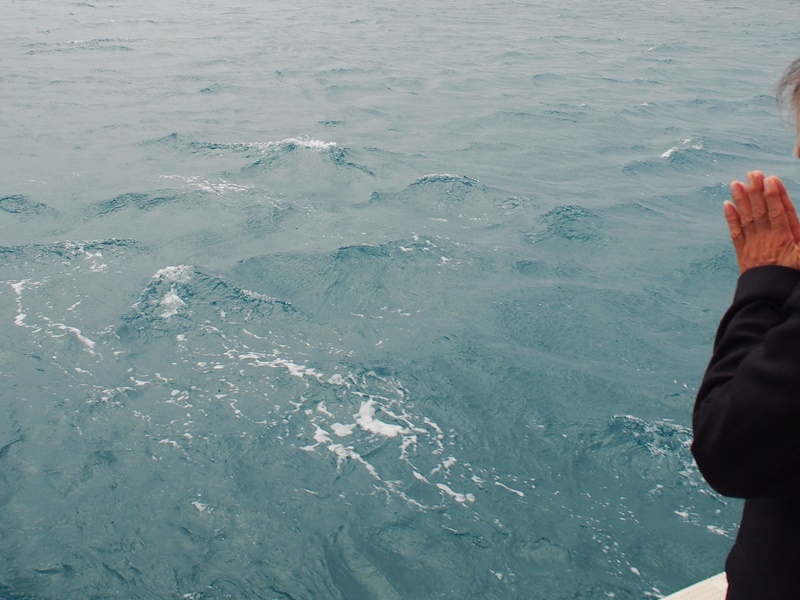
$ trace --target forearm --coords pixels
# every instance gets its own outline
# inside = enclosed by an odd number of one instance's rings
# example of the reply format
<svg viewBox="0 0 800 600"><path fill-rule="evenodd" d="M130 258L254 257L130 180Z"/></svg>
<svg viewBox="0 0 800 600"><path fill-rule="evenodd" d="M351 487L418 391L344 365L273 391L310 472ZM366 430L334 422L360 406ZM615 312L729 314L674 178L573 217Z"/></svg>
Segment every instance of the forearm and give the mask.
<svg viewBox="0 0 800 600"><path fill-rule="evenodd" d="M718 332L713 355L697 397L693 420L695 437L692 449L701 471L712 486L725 495L748 497L783 495L800 490L800 271L779 267L763 267L747 271L740 279L733 304L723 319Z"/></svg>

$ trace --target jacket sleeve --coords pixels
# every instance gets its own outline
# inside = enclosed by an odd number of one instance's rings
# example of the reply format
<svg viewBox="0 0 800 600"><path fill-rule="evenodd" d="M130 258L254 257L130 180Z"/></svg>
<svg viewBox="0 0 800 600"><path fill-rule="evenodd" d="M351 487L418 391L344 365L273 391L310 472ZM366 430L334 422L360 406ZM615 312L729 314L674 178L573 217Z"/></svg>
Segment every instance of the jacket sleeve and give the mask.
<svg viewBox="0 0 800 600"><path fill-rule="evenodd" d="M749 270L740 276L733 303L719 326L710 363L698 392L693 415L694 437L692 451L700 471L711 486L723 495L745 498L789 496L800 492L800 271L778 266L765 266Z"/></svg>

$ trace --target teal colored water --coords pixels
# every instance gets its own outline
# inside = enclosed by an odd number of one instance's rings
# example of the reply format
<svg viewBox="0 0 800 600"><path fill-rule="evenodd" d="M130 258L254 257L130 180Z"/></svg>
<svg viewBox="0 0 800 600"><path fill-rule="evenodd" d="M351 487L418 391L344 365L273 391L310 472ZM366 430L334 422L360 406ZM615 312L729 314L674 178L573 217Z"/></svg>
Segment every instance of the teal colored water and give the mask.
<svg viewBox="0 0 800 600"><path fill-rule="evenodd" d="M594 1L380 2L69 2L6 0L0 25L0 298L0 597L8 599L160 598L371 599L656 598L721 570L739 520L740 502L719 497L704 484L689 453L692 400L738 274L720 210L729 181L756 167L783 176L791 193L799 197L792 125L773 99L774 84L797 51L796 2Z"/></svg>

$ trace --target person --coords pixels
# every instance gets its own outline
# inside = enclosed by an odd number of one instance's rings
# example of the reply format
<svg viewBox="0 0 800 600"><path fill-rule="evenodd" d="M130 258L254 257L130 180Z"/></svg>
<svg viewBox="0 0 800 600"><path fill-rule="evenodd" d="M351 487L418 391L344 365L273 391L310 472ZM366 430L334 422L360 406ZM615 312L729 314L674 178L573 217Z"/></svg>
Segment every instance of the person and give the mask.
<svg viewBox="0 0 800 600"><path fill-rule="evenodd" d="M755 171L748 173L746 182L734 181L730 188L732 200L723 204L724 215L728 225L740 273L733 301L720 323L714 343L712 357L698 392L693 413L693 455L705 480L721 494L745 499L739 531L725 564L729 584L727 600L783 600L800 598L800 582L794 569L800 569L800 219L781 179ZM789 96L795 115L800 149L800 58L791 63L779 84L779 98Z"/></svg>

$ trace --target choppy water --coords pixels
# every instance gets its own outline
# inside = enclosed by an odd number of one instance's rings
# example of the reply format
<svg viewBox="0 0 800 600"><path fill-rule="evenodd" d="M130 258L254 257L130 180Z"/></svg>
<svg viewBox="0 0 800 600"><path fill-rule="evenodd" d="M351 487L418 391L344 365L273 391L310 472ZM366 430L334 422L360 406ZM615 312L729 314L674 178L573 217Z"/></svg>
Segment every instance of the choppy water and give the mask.
<svg viewBox="0 0 800 600"><path fill-rule="evenodd" d="M404 2L69 2L5 0L0 28L0 324L0 598L223 598L344 599L657 597L719 571L736 530L740 505L708 491L689 454L691 406L718 321L734 288L736 270L720 211L729 181L755 166L782 175L797 196L792 127L779 117L771 89L798 46L795 3L578 1Z"/></svg>

